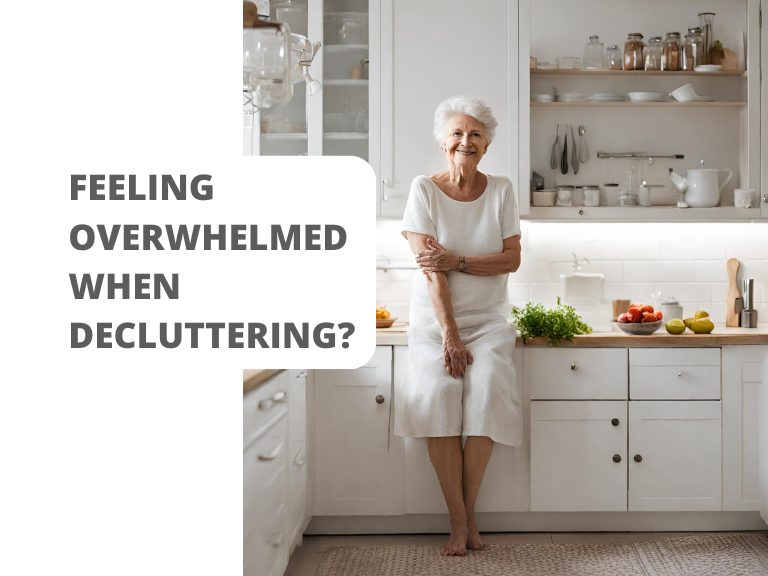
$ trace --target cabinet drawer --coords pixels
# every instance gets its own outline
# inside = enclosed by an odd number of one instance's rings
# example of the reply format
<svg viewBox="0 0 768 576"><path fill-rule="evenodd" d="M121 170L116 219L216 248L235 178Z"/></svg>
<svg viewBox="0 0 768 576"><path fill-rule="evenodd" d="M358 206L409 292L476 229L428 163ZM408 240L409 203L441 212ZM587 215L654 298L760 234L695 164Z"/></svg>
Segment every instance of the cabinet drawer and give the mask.
<svg viewBox="0 0 768 576"><path fill-rule="evenodd" d="M525 351L525 378L531 399L568 400L627 400L627 349L589 348L585 349L569 348L530 348Z"/></svg>
<svg viewBox="0 0 768 576"><path fill-rule="evenodd" d="M278 419L286 414L287 410L288 388L288 377L285 371L273 377L261 386L250 392L243 399L243 436L244 449Z"/></svg>
<svg viewBox="0 0 768 576"><path fill-rule="evenodd" d="M720 348L694 349L687 349L630 349L630 398L644 400L720 400L721 391Z"/></svg>

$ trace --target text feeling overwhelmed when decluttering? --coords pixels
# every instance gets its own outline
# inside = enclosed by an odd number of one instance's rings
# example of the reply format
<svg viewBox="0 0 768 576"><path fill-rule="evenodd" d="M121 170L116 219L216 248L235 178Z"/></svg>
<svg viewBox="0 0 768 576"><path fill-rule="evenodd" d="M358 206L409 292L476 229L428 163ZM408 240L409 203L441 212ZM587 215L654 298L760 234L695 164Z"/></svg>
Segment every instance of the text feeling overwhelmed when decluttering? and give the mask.
<svg viewBox="0 0 768 576"><path fill-rule="evenodd" d="M79 252L95 250L112 251L256 251L340 251L347 243L347 231L342 225L317 223L260 225L247 223L223 224L155 224L139 223L97 224L77 223L70 229L69 240L72 249ZM255 322L207 321L193 319L185 322L159 322L155 325L145 322L72 322L70 326L70 348L77 348L217 348L311 348L326 349L349 346L348 338L356 331L352 322ZM70 179L71 201L212 201L214 196L213 177L208 174L186 175L150 174L141 180L136 174L71 174ZM179 300L183 294L180 275L176 273L69 273L72 294L75 300Z"/></svg>

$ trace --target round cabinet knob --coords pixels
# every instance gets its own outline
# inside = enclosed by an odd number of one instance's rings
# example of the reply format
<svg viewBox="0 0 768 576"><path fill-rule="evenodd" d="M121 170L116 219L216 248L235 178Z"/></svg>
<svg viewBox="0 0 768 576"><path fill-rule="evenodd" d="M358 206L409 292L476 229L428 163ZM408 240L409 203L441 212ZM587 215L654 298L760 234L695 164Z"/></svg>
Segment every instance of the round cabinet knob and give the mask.
<svg viewBox="0 0 768 576"><path fill-rule="evenodd" d="M634 461L640 463L638 462L642 462L643 459L641 455L637 454L634 457Z"/></svg>
<svg viewBox="0 0 768 576"><path fill-rule="evenodd" d="M376 403L378 404L382 404L386 401L385 400L384 396L379 394L375 398Z"/></svg>
<svg viewBox="0 0 768 576"><path fill-rule="evenodd" d="M621 462L622 459L620 455L618 454L614 454L612 460L617 463Z"/></svg>
<svg viewBox="0 0 768 576"><path fill-rule="evenodd" d="M577 366L576 362L572 362L570 365L570 370L574 371L577 370L578 366Z"/></svg>
<svg viewBox="0 0 768 576"><path fill-rule="evenodd" d="M584 214L583 208L582 210L581 208L578 212L578 213L580 216Z"/></svg>
<svg viewBox="0 0 768 576"><path fill-rule="evenodd" d="M682 377L683 376L683 372L682 370L678 370L677 375L678 377Z"/></svg>
<svg viewBox="0 0 768 576"><path fill-rule="evenodd" d="M614 426L618 426L620 424L620 420L618 418L614 418L611 420L611 424Z"/></svg>
<svg viewBox="0 0 768 576"><path fill-rule="evenodd" d="M763 202L764 203L768 204L768 194L763 194L762 198Z"/></svg>

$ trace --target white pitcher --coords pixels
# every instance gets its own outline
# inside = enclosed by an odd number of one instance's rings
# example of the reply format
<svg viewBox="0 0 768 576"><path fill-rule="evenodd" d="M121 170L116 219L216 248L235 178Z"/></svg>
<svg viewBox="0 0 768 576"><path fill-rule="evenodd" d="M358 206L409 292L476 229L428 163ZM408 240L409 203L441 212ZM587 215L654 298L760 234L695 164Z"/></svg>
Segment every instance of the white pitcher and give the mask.
<svg viewBox="0 0 768 576"><path fill-rule="evenodd" d="M719 205L720 201L720 193L733 176L731 169L693 169L687 171L687 178L683 178L670 170L670 177L678 190L685 193L684 199L686 204L691 207L714 207ZM719 183L719 176L720 172L727 172L727 177L721 185Z"/></svg>

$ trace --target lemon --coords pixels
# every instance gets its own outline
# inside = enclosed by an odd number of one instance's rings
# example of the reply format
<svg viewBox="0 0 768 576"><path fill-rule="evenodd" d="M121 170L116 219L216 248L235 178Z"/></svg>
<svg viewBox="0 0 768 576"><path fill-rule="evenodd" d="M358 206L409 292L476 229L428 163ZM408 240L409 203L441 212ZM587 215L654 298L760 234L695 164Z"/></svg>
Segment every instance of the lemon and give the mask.
<svg viewBox="0 0 768 576"><path fill-rule="evenodd" d="M697 320L708 317L709 313L703 310L697 310L694 315L694 319Z"/></svg>
<svg viewBox="0 0 768 576"><path fill-rule="evenodd" d="M691 317L683 320L685 327L690 328L692 323L695 319L696 318Z"/></svg>
<svg viewBox="0 0 768 576"><path fill-rule="evenodd" d="M714 324L708 317L704 317L693 321L691 325L691 329L697 334L707 334L712 332L714 328Z"/></svg>
<svg viewBox="0 0 768 576"><path fill-rule="evenodd" d="M673 319L668 321L665 326L667 331L671 334L681 334L686 330L686 326L683 320L679 319Z"/></svg>

